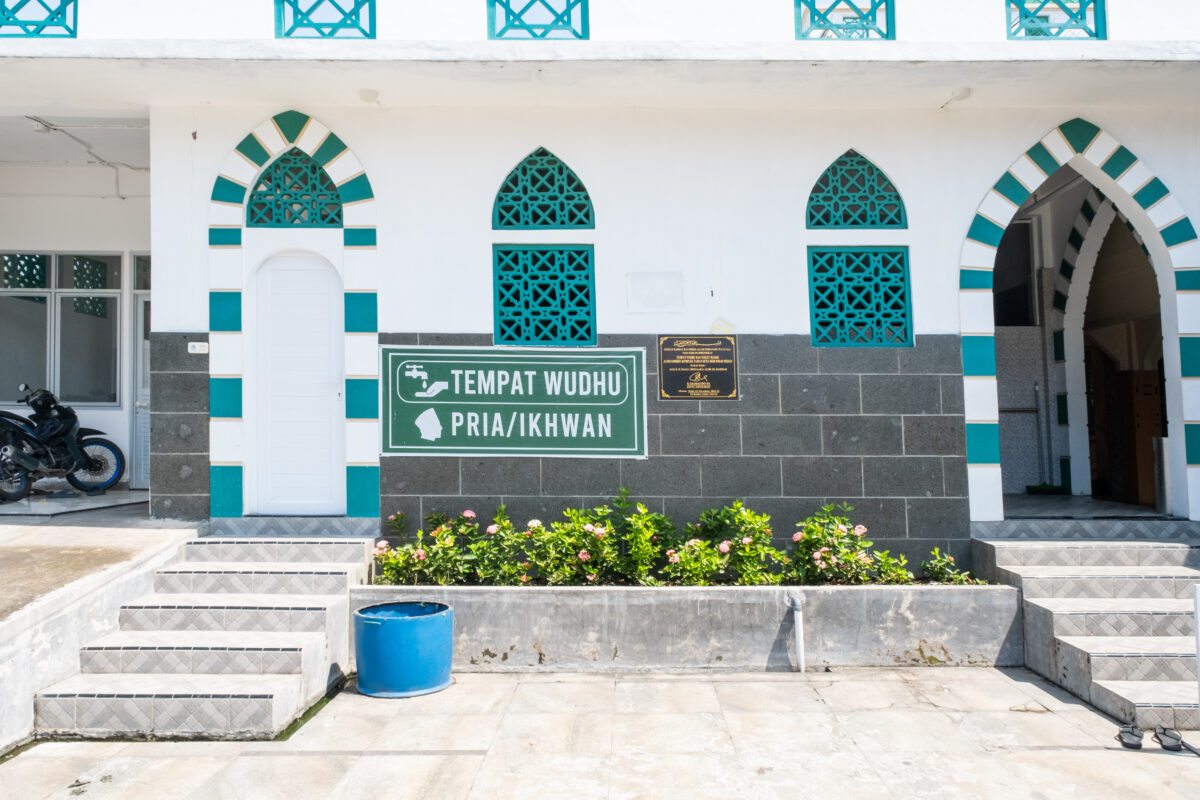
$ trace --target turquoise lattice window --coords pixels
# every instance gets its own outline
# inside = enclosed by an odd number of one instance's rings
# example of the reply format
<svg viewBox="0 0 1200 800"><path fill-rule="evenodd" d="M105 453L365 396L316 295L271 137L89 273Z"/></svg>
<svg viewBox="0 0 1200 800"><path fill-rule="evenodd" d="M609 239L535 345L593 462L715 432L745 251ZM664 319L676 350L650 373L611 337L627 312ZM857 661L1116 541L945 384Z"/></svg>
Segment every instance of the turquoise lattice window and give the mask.
<svg viewBox="0 0 1200 800"><path fill-rule="evenodd" d="M490 39L589 39L588 9L587 0L488 0L488 35Z"/></svg>
<svg viewBox="0 0 1200 800"><path fill-rule="evenodd" d="M1106 21L1104 0L1007 0L1009 21L1008 39L1041 38L1075 38L1106 39Z"/></svg>
<svg viewBox="0 0 1200 800"><path fill-rule="evenodd" d="M493 209L493 228L498 229L561 229L565 228L594 229L594 210L585 186L572 170L546 149L538 148L521 162L507 177L497 195Z"/></svg>
<svg viewBox="0 0 1200 800"><path fill-rule="evenodd" d="M339 190L327 173L309 156L297 148L293 148L270 165L260 176L250 196L247 212L247 226L256 227L342 227L342 206Z"/></svg>
<svg viewBox="0 0 1200 800"><path fill-rule="evenodd" d="M594 299L593 251L592 245L494 245L494 344L499 345L590 345L596 342Z"/></svg>
<svg viewBox="0 0 1200 800"><path fill-rule="evenodd" d="M895 24L892 0L795 0L796 39L894 39Z"/></svg>
<svg viewBox="0 0 1200 800"><path fill-rule="evenodd" d="M84 257L75 257L72 261L73 282L76 289L108 289L108 265L101 261ZM72 301L74 312L105 319L108 315L108 299L101 297L73 297ZM64 266L60 263L60 271Z"/></svg>
<svg viewBox="0 0 1200 800"><path fill-rule="evenodd" d="M376 38L375 15L375 0L275 0L276 38Z"/></svg>
<svg viewBox="0 0 1200 800"><path fill-rule="evenodd" d="M47 255L25 254L3 254L3 289L41 289L48 288L48 259Z"/></svg>
<svg viewBox="0 0 1200 800"><path fill-rule="evenodd" d="M811 247L808 252L813 346L907 346L912 344L909 294L908 251L906 247Z"/></svg>
<svg viewBox="0 0 1200 800"><path fill-rule="evenodd" d="M77 24L77 0L0 0L0 37L76 37Z"/></svg>
<svg viewBox="0 0 1200 800"><path fill-rule="evenodd" d="M808 228L849 228L870 229L907 227L905 207L900 195L889 178L870 161L853 150L849 150L832 164L820 177L810 193L806 215Z"/></svg>

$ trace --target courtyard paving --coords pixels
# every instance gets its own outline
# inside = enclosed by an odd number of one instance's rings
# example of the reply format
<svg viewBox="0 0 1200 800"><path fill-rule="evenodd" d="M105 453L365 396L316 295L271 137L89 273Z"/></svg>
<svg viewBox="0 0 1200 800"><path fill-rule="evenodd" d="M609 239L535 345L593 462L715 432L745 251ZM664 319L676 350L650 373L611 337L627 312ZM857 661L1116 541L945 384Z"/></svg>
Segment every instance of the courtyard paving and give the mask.
<svg viewBox="0 0 1200 800"><path fill-rule="evenodd" d="M40 744L0 765L0 795L16 798L187 798L191 800L329 800L546 798L553 800L845 798L1200 798L1200 757L1164 752L1147 737L1143 751L1122 750L1113 739L1116 723L1024 669L956 668L845 669L837 672L676 675L458 674L454 686L437 694L400 701L358 695L352 683L286 742L53 742Z"/></svg>

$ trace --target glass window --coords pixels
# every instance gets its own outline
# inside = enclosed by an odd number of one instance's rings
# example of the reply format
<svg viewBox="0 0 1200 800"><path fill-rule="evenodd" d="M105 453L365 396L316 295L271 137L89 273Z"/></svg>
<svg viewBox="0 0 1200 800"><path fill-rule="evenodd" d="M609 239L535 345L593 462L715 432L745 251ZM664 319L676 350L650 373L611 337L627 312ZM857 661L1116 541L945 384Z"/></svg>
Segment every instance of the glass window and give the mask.
<svg viewBox="0 0 1200 800"><path fill-rule="evenodd" d="M94 290L107 289L119 289L121 281L121 256L91 256L63 255L58 257L57 288Z"/></svg>
<svg viewBox="0 0 1200 800"><path fill-rule="evenodd" d="M77 19L77 0L1 0L0 5L0 37L76 37Z"/></svg>
<svg viewBox="0 0 1200 800"><path fill-rule="evenodd" d="M48 355L49 307L46 296L13 295L3 294L0 298L0 341L5 343L0 349L0 403L10 403L18 399L16 387L21 383L37 386L44 385L47 374Z"/></svg>
<svg viewBox="0 0 1200 800"><path fill-rule="evenodd" d="M796 39L880 39L889 40L895 38L894 14L892 0L795 0Z"/></svg>
<svg viewBox="0 0 1200 800"><path fill-rule="evenodd" d="M587 0L488 0L488 35L490 39L578 39L585 40L589 38L589 28Z"/></svg>
<svg viewBox="0 0 1200 800"><path fill-rule="evenodd" d="M908 264L908 249L904 247L810 247L809 252L809 281L812 316L812 342L814 346L906 346L912 344Z"/></svg>
<svg viewBox="0 0 1200 800"><path fill-rule="evenodd" d="M59 366L58 396L63 402L102 403L115 403L117 399L117 357L119 341L117 298L99 296L59 297L59 319L58 342Z"/></svg>
<svg viewBox="0 0 1200 800"><path fill-rule="evenodd" d="M275 0L276 26L276 38L376 38L375 15L375 0Z"/></svg>
<svg viewBox="0 0 1200 800"><path fill-rule="evenodd" d="M4 254L2 258L4 267L3 274L3 289L36 289L49 287L49 256L34 254Z"/></svg>
<svg viewBox="0 0 1200 800"><path fill-rule="evenodd" d="M1106 39L1106 18L1104 0L1006 0L1008 11L1008 39L1039 38L1061 38Z"/></svg>
<svg viewBox="0 0 1200 800"><path fill-rule="evenodd" d="M138 291L145 291L151 289L151 257L143 255L135 256L135 284L134 289Z"/></svg>

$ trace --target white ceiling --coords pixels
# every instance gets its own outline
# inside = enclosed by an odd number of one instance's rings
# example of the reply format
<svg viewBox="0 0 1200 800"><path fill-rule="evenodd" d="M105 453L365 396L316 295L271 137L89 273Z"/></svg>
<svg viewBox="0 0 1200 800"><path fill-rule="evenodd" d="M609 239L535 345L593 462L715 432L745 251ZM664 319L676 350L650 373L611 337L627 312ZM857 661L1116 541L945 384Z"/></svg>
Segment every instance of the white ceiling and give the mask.
<svg viewBox="0 0 1200 800"><path fill-rule="evenodd" d="M0 163L25 163L79 165L108 163L140 168L149 168L149 135L147 119L94 117L88 118L49 115L36 117L47 125L25 116L0 116Z"/></svg>

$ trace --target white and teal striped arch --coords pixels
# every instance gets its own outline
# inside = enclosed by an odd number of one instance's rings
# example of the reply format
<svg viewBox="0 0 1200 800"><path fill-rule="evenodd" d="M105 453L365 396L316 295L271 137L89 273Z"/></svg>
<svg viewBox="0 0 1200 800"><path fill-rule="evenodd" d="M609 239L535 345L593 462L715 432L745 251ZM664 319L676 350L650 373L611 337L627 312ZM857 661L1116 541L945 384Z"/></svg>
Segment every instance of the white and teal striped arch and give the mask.
<svg viewBox="0 0 1200 800"><path fill-rule="evenodd" d="M258 176L277 159L295 147L313 159L337 186L342 206L342 228L333 230L273 229L299 249L308 249L309 239L338 266L343 283L345 316L346 480L347 515L353 517L379 517L378 299L377 211L373 189L362 165L342 140L319 121L297 111L285 111L267 120L247 134L225 160L214 183L209 210L210 447L211 517L242 517L247 437L243 417L243 291L262 258L246 246L246 204Z"/></svg>
<svg viewBox="0 0 1200 800"><path fill-rule="evenodd" d="M1003 519L999 422L992 300L992 275L997 247L1016 210L1049 175L1068 164L1108 198L1119 204L1132 229L1139 235L1157 275L1161 297L1168 414L1171 432L1172 492L1175 513L1187 512L1193 519L1200 515L1200 244L1195 227L1176 198L1146 164L1100 127L1078 117L1053 129L1018 158L988 192L972 220L960 259L960 327L962 338L968 466L971 518L977 521ZM1082 237L1076 253L1086 251L1087 234L1077 229L1072 238ZM1064 309L1071 303L1064 292Z"/></svg>

